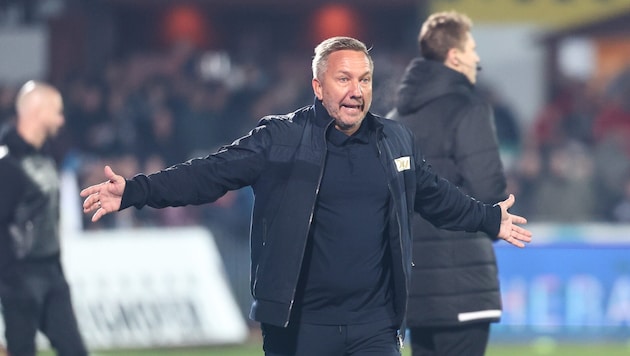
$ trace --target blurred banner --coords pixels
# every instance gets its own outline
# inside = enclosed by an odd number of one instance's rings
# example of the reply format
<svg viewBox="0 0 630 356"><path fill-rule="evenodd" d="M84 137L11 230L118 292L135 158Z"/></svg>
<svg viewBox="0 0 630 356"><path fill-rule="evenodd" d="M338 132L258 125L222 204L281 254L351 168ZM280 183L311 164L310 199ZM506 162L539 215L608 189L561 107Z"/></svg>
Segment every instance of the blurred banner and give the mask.
<svg viewBox="0 0 630 356"><path fill-rule="evenodd" d="M247 326L230 290L223 269L223 265L212 236L205 228L163 228L155 229L110 230L78 233L80 237L63 240L63 257L64 269L72 290L74 306L83 336L90 349L173 347L241 343L247 339L249 333ZM46 342L40 337L40 345L45 348Z"/></svg>
<svg viewBox="0 0 630 356"><path fill-rule="evenodd" d="M552 1L548 0L540 1L516 0L484 1L474 0L430 0L430 12L454 10L465 13L477 23L513 23L520 22L535 23L552 27L563 27L592 21L630 10L630 1L626 0L613 1L601 0L561 0Z"/></svg>
<svg viewBox="0 0 630 356"><path fill-rule="evenodd" d="M510 340L521 341L542 336L566 340L586 341L613 340L626 341L630 332L630 226L583 225L561 226L550 225L539 229L534 226L534 242L523 250L502 244L496 246L504 308L501 324L493 325L493 339L498 340Z"/></svg>

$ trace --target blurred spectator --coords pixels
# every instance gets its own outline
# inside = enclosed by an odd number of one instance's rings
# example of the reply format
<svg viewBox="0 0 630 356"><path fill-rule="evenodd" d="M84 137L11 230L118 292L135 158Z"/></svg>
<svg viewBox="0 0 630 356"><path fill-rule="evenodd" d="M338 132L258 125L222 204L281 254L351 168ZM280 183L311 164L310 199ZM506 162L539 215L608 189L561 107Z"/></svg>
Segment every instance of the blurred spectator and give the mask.
<svg viewBox="0 0 630 356"><path fill-rule="evenodd" d="M48 153L46 144L65 123L63 112L63 98L57 88L42 82L28 81L20 89L15 100L17 119L15 125L7 125L0 128L0 219L0 309L6 327L5 334L8 351L15 356L36 355L36 338L38 331L44 334L58 355L88 356L75 315L69 285L62 268L62 246L60 232L60 181L56 162Z"/></svg>
<svg viewBox="0 0 630 356"><path fill-rule="evenodd" d="M612 212L613 221L621 223L630 223L630 170L626 176L625 182L623 184L623 193L621 197L618 201L613 207Z"/></svg>
<svg viewBox="0 0 630 356"><path fill-rule="evenodd" d="M374 94L374 100L371 111L383 116L387 114L395 104L396 93L401 79L409 62L409 58L403 53L393 52L385 52L374 50L373 53L375 65L374 80L373 88Z"/></svg>
<svg viewBox="0 0 630 356"><path fill-rule="evenodd" d="M275 79L270 84L270 90L266 91L253 102L250 116L257 119L266 115L274 110L281 110L277 112L288 112L294 110L296 106L299 107L309 105L313 100L312 90L303 84L311 79L307 72L304 69L300 60L291 54L281 54L274 66L274 75ZM250 122L251 126L256 122Z"/></svg>
<svg viewBox="0 0 630 356"><path fill-rule="evenodd" d="M522 139L520 126L516 115L512 109L492 87L485 85L478 85L478 91L489 103L492 107L494 115L496 131L500 147L503 150L513 152L518 152L520 148Z"/></svg>
<svg viewBox="0 0 630 356"><path fill-rule="evenodd" d="M540 153L536 148L530 147L526 147L514 164L511 170L506 171L507 184L506 193L512 193L519 197L519 206L513 208L514 212L521 214L526 214L532 220L535 199L534 192L543 174L543 159Z"/></svg>
<svg viewBox="0 0 630 356"><path fill-rule="evenodd" d="M515 113L512 109L498 94L494 89L486 85L477 85L477 90L482 97L491 105L494 117L494 121L501 159L505 167L506 171L509 171L515 163L516 157L520 154L522 137L519 123Z"/></svg>
<svg viewBox="0 0 630 356"><path fill-rule="evenodd" d="M611 136L597 143L593 149L595 165L595 169L597 173L596 180L598 192L598 203L602 211L606 213L606 217L610 218L611 206L617 202L619 197L624 194L624 188L627 177L627 172L630 171L630 161L627 149L630 141L622 135L611 135Z"/></svg>
<svg viewBox="0 0 630 356"><path fill-rule="evenodd" d="M148 123L149 127L145 132L146 136L142 139L142 143L139 154L142 162L146 162L148 158L156 154L163 159L167 166L174 164L184 159L186 155L183 149L183 145L178 140L176 133L175 120L172 110L165 106L157 105L152 107Z"/></svg>
<svg viewBox="0 0 630 356"><path fill-rule="evenodd" d="M229 99L229 93L227 88L220 82L213 82L211 83L196 83L196 86L192 89L187 101L181 108L176 121L178 140L183 146L183 151L185 158L191 158L199 156L204 156L215 150L220 146L227 143L228 138L224 133L224 125L227 119L225 115L226 106Z"/></svg>
<svg viewBox="0 0 630 356"><path fill-rule="evenodd" d="M66 108L69 132L76 147L88 153L100 155L108 155L113 151L116 146L116 140L115 131L106 111L106 98L105 89L101 82L79 78L72 82L69 92L69 102Z"/></svg>
<svg viewBox="0 0 630 356"><path fill-rule="evenodd" d="M541 109L533 124L531 136L530 138L540 149L545 150L554 145L570 140L576 140L588 144L592 142L592 129L593 121L599 107L599 102L584 82L566 78L561 87L551 101Z"/></svg>
<svg viewBox="0 0 630 356"><path fill-rule="evenodd" d="M9 120L13 120L15 116L14 103L14 99L17 93L17 88L12 86L0 86L0 124Z"/></svg>
<svg viewBox="0 0 630 356"><path fill-rule="evenodd" d="M118 86L112 86L110 89L110 94L107 100L107 112L113 128L115 132L116 141L117 143L114 154L121 154L133 152L137 152L139 149L141 138L138 131L139 129L137 116L133 111L129 102L129 99L123 89Z"/></svg>
<svg viewBox="0 0 630 356"><path fill-rule="evenodd" d="M551 148L546 168L548 173L542 177L534 189L534 204L531 212L532 220L570 223L568 222L592 221L599 217L597 213L597 195L594 188L593 162L587 147L577 141L570 141Z"/></svg>
<svg viewBox="0 0 630 356"><path fill-rule="evenodd" d="M593 129L593 134L596 142L599 143L606 140L611 139L617 140L621 143L626 143L630 141L630 104L628 99L630 98L630 83L625 86L617 83L616 87L619 86L619 91L608 93L605 97L602 109L594 120ZM623 148L627 156L630 157L630 144L625 144Z"/></svg>

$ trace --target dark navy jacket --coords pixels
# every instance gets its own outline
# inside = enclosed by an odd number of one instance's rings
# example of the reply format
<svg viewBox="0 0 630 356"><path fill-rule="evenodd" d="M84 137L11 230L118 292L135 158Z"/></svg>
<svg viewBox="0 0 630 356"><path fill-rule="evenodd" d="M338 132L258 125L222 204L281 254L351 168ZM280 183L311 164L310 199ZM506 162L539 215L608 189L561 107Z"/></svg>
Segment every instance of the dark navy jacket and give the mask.
<svg viewBox="0 0 630 356"><path fill-rule="evenodd" d="M255 196L251 230L251 291L254 298L250 316L254 320L279 326L288 326L307 240L326 158L326 132L334 121L327 115L320 115L327 120L316 119L315 110L325 110L318 100L315 105L306 107L286 115L265 117L249 134L209 156L188 161L150 175L138 175L127 181L121 208L150 206L156 208L213 202L229 190L251 185ZM436 176L415 149L413 136L409 130L397 122L368 114L365 119L374 121L380 157L388 175L391 196L390 207L389 237L392 254L395 304L395 312L401 324L404 318L411 264L411 216L415 210L438 225L447 228L472 231L481 230L494 235L498 233L501 212L499 208L477 202L461 193L446 181Z"/></svg>

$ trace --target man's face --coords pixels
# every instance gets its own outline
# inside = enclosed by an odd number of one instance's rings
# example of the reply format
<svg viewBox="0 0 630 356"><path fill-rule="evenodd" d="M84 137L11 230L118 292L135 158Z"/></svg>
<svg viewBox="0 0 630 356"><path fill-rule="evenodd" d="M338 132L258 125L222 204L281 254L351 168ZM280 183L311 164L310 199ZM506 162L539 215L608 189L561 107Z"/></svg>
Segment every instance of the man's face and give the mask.
<svg viewBox="0 0 630 356"><path fill-rule="evenodd" d="M476 51L476 43L471 33L468 31L466 40L464 44L463 49L456 49L458 56L458 60L460 64L459 71L463 74L469 79L472 84L476 84L477 71L477 67L480 59Z"/></svg>
<svg viewBox="0 0 630 356"><path fill-rule="evenodd" d="M372 69L369 58L363 52L350 50L340 50L329 55L325 71L320 74L320 78L314 78L312 82L314 92L318 99L322 101L323 105L334 120L337 129L349 135L357 131L370 108L372 99Z"/></svg>
<svg viewBox="0 0 630 356"><path fill-rule="evenodd" d="M58 93L47 93L44 99L39 112L41 123L45 126L47 135L50 136L55 136L64 124L63 103L61 95Z"/></svg>

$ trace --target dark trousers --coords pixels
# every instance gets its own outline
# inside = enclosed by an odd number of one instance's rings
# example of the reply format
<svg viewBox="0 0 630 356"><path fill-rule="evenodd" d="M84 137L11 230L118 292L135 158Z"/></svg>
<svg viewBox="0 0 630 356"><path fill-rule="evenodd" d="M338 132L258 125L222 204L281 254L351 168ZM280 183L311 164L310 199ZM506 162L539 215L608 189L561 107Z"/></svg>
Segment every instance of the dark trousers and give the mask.
<svg viewBox="0 0 630 356"><path fill-rule="evenodd" d="M398 343L396 328L384 322L353 325L319 325L299 323L285 328L278 327L266 324L261 325L263 337L263 348L266 356L396 356L400 356L400 351Z"/></svg>
<svg viewBox="0 0 630 356"><path fill-rule="evenodd" d="M8 353L12 356L36 356L35 338L37 330L42 331L59 356L84 356L88 353L79 332L71 301L70 290L58 261L57 262L32 263L19 266L17 275L0 282L0 298L5 325L5 333Z"/></svg>
<svg viewBox="0 0 630 356"><path fill-rule="evenodd" d="M427 327L409 328L410 333L412 356L484 356L489 337L490 326L490 322L482 322L449 327Z"/></svg>

